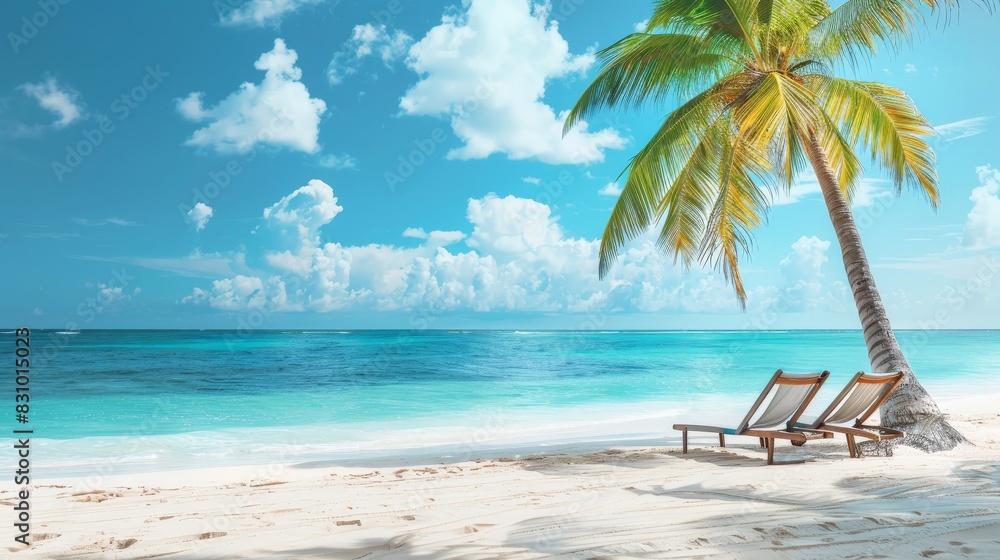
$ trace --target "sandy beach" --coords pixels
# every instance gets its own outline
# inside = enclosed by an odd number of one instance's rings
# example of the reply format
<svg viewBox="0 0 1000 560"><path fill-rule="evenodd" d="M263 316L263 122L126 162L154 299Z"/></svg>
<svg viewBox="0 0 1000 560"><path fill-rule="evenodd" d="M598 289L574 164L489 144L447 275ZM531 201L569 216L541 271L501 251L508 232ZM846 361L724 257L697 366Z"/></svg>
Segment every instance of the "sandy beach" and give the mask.
<svg viewBox="0 0 1000 560"><path fill-rule="evenodd" d="M188 470L82 479L42 480L32 490L32 548L12 547L10 523L4 523L7 542L2 549L22 558L210 559L219 558L797 558L1000 558L1000 416L985 397L952 401L945 406L954 424L976 444L933 455L902 447L893 458L849 459L844 442L811 442L803 448L780 445L778 460L807 459L807 463L765 466L765 453L748 438L735 438L726 449L699 446L711 438L699 439L690 454L682 456L672 435L662 447L611 448L597 452L487 458L451 463L374 462L370 465L339 466L319 463ZM14 504L10 482L5 482L0 499L9 515Z"/></svg>

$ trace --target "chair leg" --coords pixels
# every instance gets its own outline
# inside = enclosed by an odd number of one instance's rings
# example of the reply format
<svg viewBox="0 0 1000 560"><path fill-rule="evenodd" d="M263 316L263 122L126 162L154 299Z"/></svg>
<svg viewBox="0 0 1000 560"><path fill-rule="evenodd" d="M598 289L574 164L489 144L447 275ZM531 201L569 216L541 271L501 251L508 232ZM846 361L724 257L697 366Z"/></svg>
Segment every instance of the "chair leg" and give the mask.
<svg viewBox="0 0 1000 560"><path fill-rule="evenodd" d="M765 440L762 436L761 438L759 438L760 447L762 448L766 448L766 445Z"/></svg>
<svg viewBox="0 0 1000 560"><path fill-rule="evenodd" d="M719 437L720 445L721 447L725 447L725 443L724 434L721 434L720 432Z"/></svg>
<svg viewBox="0 0 1000 560"><path fill-rule="evenodd" d="M773 465L774 459L774 445L775 441L774 438L767 438L768 460L767 465Z"/></svg>
<svg viewBox="0 0 1000 560"><path fill-rule="evenodd" d="M861 456L860 452L857 446L854 436L848 434L847 437L849 446L851 453L852 458L860 458Z"/></svg>
<svg viewBox="0 0 1000 560"><path fill-rule="evenodd" d="M688 431L683 429L682 434L682 453L687 454L688 450Z"/></svg>

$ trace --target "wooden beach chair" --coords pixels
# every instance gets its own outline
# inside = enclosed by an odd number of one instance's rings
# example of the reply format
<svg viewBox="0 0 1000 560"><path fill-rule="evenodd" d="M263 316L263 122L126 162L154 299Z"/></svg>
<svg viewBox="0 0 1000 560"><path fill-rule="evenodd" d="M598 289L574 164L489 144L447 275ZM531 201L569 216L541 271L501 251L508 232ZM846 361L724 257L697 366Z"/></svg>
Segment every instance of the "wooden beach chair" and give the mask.
<svg viewBox="0 0 1000 560"><path fill-rule="evenodd" d="M801 419L795 424L795 428L813 431L835 432L846 434L849 451L852 458L861 456L855 442L855 436L880 441L903 437L904 433L898 430L865 424L868 419L876 412L903 378L904 373L878 374L867 374L859 371L825 410L814 420Z"/></svg>
<svg viewBox="0 0 1000 560"><path fill-rule="evenodd" d="M786 439L797 445L803 445L807 440L822 437L832 437L832 435L813 431L806 428L792 429L810 402L829 375L829 371L813 374L788 374L779 369L772 377L745 417L736 428L726 428L711 426L684 424L674 424L673 429L682 431L682 441L683 453L687 453L688 431L718 433L720 446L725 447L725 435L736 435L758 437L762 446L768 449L767 465L774 465L774 447L776 439ZM762 412L757 412L763 407Z"/></svg>

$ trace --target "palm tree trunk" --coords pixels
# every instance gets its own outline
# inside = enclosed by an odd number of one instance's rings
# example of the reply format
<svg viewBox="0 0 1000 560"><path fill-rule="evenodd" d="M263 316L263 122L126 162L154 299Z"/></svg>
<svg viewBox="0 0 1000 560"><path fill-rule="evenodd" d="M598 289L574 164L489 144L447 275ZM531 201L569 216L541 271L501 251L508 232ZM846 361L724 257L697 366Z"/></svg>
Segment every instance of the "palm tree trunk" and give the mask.
<svg viewBox="0 0 1000 560"><path fill-rule="evenodd" d="M905 372L905 377L880 410L882 425L906 432L902 443L929 452L951 449L967 440L944 419L938 406L914 376L895 337L872 275L851 210L839 187L836 176L816 135L811 134L808 156L819 182L842 252L843 260L858 311L873 372ZM868 443L867 451L891 456L891 446Z"/></svg>

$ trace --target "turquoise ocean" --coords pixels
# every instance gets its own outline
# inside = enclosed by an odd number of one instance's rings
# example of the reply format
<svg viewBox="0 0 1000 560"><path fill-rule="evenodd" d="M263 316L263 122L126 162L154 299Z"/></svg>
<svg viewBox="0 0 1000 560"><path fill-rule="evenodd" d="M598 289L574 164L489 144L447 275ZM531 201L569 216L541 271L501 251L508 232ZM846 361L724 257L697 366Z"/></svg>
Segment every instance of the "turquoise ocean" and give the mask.
<svg viewBox="0 0 1000 560"><path fill-rule="evenodd" d="M36 476L72 476L280 462L344 462L422 454L461 459L514 450L534 452L609 443L677 444L669 426L677 420L730 421L739 418L776 368L797 372L829 370L833 373L817 402L831 398L853 372L869 368L860 331L287 331L151 331L95 330L76 332L32 330L30 422ZM915 373L936 398L943 400L986 393L1000 394L1000 338L996 331L904 331L897 333ZM0 343L14 357L14 333L3 331ZM16 429L12 397L7 425ZM14 393L13 371L4 392Z"/></svg>

